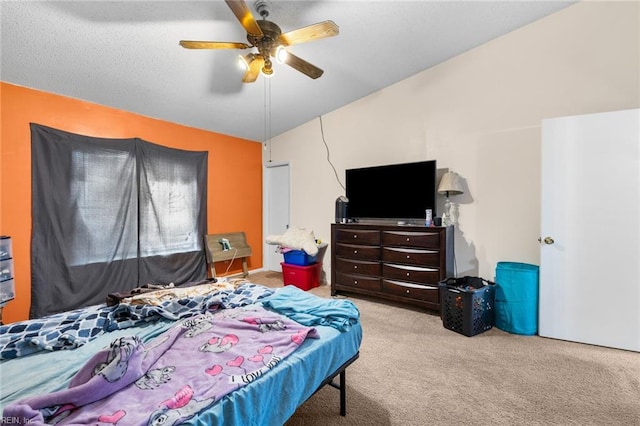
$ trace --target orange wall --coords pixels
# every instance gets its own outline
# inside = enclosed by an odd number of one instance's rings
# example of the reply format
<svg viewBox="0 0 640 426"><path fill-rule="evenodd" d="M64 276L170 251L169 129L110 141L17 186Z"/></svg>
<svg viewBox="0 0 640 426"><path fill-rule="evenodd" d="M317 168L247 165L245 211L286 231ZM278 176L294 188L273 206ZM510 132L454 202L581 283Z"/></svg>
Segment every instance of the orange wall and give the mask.
<svg viewBox="0 0 640 426"><path fill-rule="evenodd" d="M3 322L7 323L27 319L30 303L31 169L30 131L29 123L33 122L66 131L95 137L116 138L138 137L150 142L170 147L195 151L208 151L208 233L245 231L253 253L249 263L249 269L262 268L262 155L260 143L184 126L53 94L0 82L0 234L12 236L16 298L4 307ZM236 260L229 272L241 271L241 263ZM219 272L225 272L227 265L218 265Z"/></svg>

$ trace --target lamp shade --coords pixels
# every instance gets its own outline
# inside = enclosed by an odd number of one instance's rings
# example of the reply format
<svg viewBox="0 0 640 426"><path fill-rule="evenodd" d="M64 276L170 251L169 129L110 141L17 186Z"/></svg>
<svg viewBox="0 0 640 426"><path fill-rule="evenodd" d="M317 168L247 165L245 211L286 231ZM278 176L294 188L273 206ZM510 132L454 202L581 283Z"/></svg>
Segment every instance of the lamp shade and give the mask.
<svg viewBox="0 0 640 426"><path fill-rule="evenodd" d="M441 194L454 195L463 193L460 177L457 173L453 172L446 172L442 177L437 191Z"/></svg>

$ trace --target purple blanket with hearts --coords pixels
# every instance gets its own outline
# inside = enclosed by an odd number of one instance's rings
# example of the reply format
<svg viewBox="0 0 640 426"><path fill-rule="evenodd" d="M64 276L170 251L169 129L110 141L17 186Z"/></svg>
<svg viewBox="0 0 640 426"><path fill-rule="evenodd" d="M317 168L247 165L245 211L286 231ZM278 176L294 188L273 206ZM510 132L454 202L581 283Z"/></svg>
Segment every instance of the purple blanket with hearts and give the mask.
<svg viewBox="0 0 640 426"><path fill-rule="evenodd" d="M317 337L316 329L303 326L285 317L256 305L251 305L239 308L226 309L214 314L206 313L183 320L145 346L135 337L120 338L112 342L111 347L93 356L74 377L68 389L40 396L26 398L4 408L3 419L10 418L14 423L45 424L113 425L117 423L131 425L175 425L183 422L214 403L228 393L259 378L298 348L306 337Z"/></svg>

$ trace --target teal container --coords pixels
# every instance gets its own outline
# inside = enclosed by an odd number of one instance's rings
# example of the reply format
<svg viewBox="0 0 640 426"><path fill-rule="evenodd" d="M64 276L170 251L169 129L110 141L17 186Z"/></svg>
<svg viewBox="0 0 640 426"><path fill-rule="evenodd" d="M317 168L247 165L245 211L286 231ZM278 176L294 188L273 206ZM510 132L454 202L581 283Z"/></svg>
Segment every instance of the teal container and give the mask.
<svg viewBox="0 0 640 426"><path fill-rule="evenodd" d="M539 266L524 263L510 262L497 262L495 281L496 285L495 302L495 326L501 330L516 334L527 335L535 335L538 331Z"/></svg>

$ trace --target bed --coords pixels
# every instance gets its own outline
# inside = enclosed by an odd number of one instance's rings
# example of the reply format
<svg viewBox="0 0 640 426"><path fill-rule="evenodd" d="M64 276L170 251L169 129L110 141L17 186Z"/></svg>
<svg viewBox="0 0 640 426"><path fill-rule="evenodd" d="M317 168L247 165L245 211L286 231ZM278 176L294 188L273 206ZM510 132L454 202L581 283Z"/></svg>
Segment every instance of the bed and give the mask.
<svg viewBox="0 0 640 426"><path fill-rule="evenodd" d="M347 300L323 299L291 286L272 289L245 281L212 284L193 286L187 296L174 290L144 293L136 302L128 298L113 306L100 305L41 319L0 327L0 364L2 421L14 424L96 424L281 425L309 398L324 385L332 385L340 390L340 414L346 415L346 368L358 358L362 334L357 307Z"/></svg>

